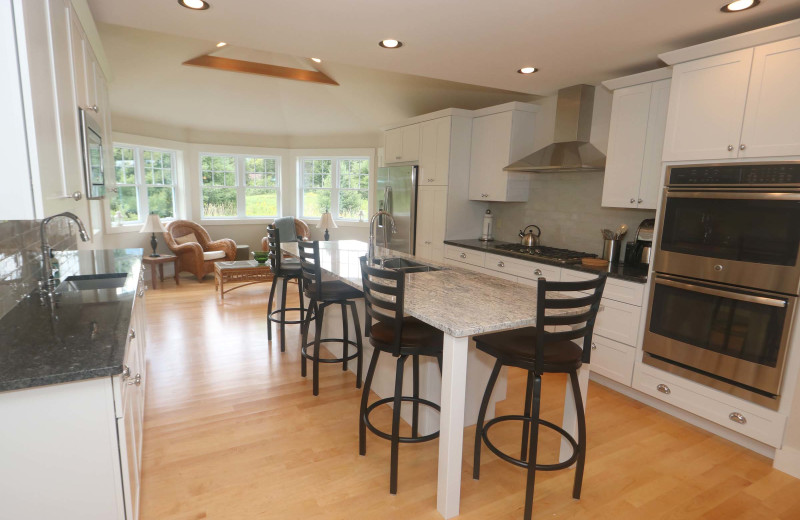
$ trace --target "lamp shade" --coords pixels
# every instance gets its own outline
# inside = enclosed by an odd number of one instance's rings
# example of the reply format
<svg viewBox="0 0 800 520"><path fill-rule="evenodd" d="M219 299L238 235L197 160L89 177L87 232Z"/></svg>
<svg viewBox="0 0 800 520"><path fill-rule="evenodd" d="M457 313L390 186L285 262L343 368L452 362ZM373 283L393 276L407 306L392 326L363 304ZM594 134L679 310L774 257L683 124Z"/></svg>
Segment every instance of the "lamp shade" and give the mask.
<svg viewBox="0 0 800 520"><path fill-rule="evenodd" d="M321 215L320 220L316 227L318 229L334 229L338 228L337 224L334 221L330 212L326 212Z"/></svg>
<svg viewBox="0 0 800 520"><path fill-rule="evenodd" d="M140 230L141 233L146 233L167 232L166 228L162 224L158 215L154 213L148 215L146 222Z"/></svg>

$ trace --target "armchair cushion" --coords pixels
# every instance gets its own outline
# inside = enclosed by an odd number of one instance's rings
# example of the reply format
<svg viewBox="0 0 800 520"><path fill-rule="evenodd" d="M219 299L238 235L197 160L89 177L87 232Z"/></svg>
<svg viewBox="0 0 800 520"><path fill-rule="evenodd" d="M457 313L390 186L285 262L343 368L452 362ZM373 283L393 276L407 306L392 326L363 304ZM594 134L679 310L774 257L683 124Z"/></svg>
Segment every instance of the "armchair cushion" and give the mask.
<svg viewBox="0 0 800 520"><path fill-rule="evenodd" d="M182 244L190 242L194 242L199 243L199 241L197 237L194 233L189 233L189 234L181 236L175 237L175 242L178 244Z"/></svg>
<svg viewBox="0 0 800 520"><path fill-rule="evenodd" d="M220 259L227 257L225 251L218 250L216 251L204 251L202 255L204 261Z"/></svg>

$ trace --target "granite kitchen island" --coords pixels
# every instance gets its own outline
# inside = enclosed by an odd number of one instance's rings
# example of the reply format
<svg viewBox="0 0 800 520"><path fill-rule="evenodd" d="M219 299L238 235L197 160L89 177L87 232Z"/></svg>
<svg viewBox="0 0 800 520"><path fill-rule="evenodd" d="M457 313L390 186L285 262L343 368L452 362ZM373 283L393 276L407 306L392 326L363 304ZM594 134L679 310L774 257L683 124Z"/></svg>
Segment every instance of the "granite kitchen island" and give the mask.
<svg viewBox="0 0 800 520"><path fill-rule="evenodd" d="M442 270L407 274L404 312L444 332L443 369L440 386L441 412L439 420L440 437L439 442L437 506L444 519L459 515L463 432L464 426L475 423L478 405L494 361L472 347L470 336L488 332L536 325L537 293L529 286L458 268L425 262ZM366 254L368 245L358 240L319 242L321 268L325 274L360 289L362 285L359 259ZM423 395L431 399L430 388L438 383L438 370L431 369L421 375ZM568 391L563 426L567 431L574 431L574 403ZM381 258L392 257L411 258L415 257L377 247L374 256ZM580 371L581 390L585 397L589 369L587 365ZM504 378L496 387L494 401L503 399L505 392ZM281 247L289 254L297 257L297 244L285 242ZM372 350L365 339L365 362ZM381 395L376 383L373 389ZM376 382L384 377L376 374ZM389 383L393 385L393 371ZM562 444L563 457L566 444Z"/></svg>

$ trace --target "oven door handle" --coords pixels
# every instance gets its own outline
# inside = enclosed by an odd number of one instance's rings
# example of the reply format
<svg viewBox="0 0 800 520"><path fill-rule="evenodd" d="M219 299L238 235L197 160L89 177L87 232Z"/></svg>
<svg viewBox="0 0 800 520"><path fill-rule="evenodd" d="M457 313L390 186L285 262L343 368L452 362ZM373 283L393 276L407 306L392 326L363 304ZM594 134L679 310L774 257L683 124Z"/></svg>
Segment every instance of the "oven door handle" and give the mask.
<svg viewBox="0 0 800 520"><path fill-rule="evenodd" d="M685 191L677 191L673 188L669 188L666 194L667 199L675 198L688 199L716 199L739 200L763 200L786 201L800 201L800 193L794 192L785 192L767 191L763 192L753 191L740 192L722 191L703 191L699 190Z"/></svg>
<svg viewBox="0 0 800 520"><path fill-rule="evenodd" d="M769 306L783 308L787 307L787 301L765 297L737 293L726 290L722 290L698 285L674 281L670 279L657 277L655 283L706 294L716 296Z"/></svg>

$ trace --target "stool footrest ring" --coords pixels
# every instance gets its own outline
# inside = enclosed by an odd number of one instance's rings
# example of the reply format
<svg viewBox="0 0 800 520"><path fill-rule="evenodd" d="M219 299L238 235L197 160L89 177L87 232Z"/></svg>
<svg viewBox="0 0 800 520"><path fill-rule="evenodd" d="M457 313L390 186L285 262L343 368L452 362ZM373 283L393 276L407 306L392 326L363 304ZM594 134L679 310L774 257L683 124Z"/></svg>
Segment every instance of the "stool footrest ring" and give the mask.
<svg viewBox="0 0 800 520"><path fill-rule="evenodd" d="M314 341L310 341L305 345L301 347L301 356L309 360L314 360L313 355L307 353L307 349L313 347L315 343ZM359 353L359 348L357 343L351 339L346 342L357 350L346 358L349 361L357 358ZM345 358L321 358L317 359L319 363L340 363L344 362ZM324 338L320 340L320 344L327 343L345 343L342 338Z"/></svg>
<svg viewBox="0 0 800 520"><path fill-rule="evenodd" d="M378 406L394 402L394 397L387 397L374 402L367 407L364 416L364 420L367 428L376 435L387 440L393 440L391 435L376 428L369 420L369 414ZM439 431L427 435L415 437L398 437L398 442L403 443L417 443L424 442L435 439L439 437ZM433 402L422 398L416 398L412 396L402 396L400 401L407 402L415 402L434 409L440 412L440 406Z"/></svg>
<svg viewBox="0 0 800 520"><path fill-rule="evenodd" d="M296 308L288 308L284 309L277 309L269 313L268 317L268 321L276 323L295 324L300 324L304 322L304 320L282 320L273 316L274 315L283 312L295 312L306 311L306 309Z"/></svg>
<svg viewBox="0 0 800 520"><path fill-rule="evenodd" d="M526 417L522 415L508 415L496 417L490 420L485 423L482 433L482 437L483 441L490 450L500 458L508 462L521 467L527 468L529 464L525 461L507 454L495 447L488 438L488 432L490 427L498 423L508 421L526 421L531 423L535 422L557 432L569 442L573 448L573 452L569 459L562 462L551 464L536 464L536 470L551 471L565 469L571 466L577 461L578 451L578 444L570 434L560 427L551 422L540 419Z"/></svg>

